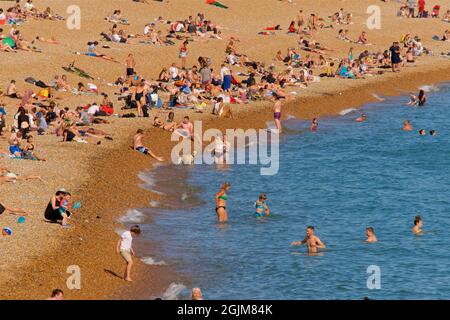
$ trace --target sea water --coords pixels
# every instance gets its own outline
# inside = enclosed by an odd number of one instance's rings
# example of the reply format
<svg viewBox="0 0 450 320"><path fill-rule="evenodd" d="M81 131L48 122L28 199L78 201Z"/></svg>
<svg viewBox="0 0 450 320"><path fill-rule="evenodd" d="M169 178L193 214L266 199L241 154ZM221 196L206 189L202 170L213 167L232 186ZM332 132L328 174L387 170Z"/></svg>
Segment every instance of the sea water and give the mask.
<svg viewBox="0 0 450 320"><path fill-rule="evenodd" d="M143 219L144 239L160 247L157 256L148 261L160 261L173 266L189 280L178 287L182 297L187 297L190 287L200 287L206 299L363 299L450 299L450 85L443 84L428 93L428 104L424 107L405 106L408 96L389 98L365 106L359 110L345 110L341 116L320 119L318 132L309 132L309 123L291 118L283 123L287 129L280 143L280 170L276 176L261 176L258 165L231 165L227 170L205 165L174 167L160 167L148 175L149 187L167 196L167 201L151 205L140 211L153 218L147 225ZM291 241L302 240L308 225L315 226L316 233L327 246L319 256L308 256L305 246L293 247ZM229 220L225 226L216 224L215 195L223 181L231 182L227 205ZM254 204L260 193L266 193L272 213L268 219L255 219ZM412 235L413 220L418 213L423 217L425 233L421 236ZM365 229L368 225L374 227L379 242L371 244L365 243ZM401 129L405 118L411 121L415 131L406 132ZM362 111L368 116L365 123L354 122ZM134 222L142 216L130 211L129 216ZM420 136L417 131L422 128L427 130L427 136ZM428 130L436 130L437 136L429 136ZM180 172L188 176L180 180Z"/></svg>

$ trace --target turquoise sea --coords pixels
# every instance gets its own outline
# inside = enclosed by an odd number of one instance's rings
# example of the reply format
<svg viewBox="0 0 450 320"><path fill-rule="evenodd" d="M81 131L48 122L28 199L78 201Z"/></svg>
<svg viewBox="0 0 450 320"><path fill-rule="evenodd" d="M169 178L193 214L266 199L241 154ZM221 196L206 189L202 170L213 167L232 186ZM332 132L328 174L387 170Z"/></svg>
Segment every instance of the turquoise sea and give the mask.
<svg viewBox="0 0 450 320"><path fill-rule="evenodd" d="M228 170L219 170L213 166L202 165L177 167L160 167L155 171L141 174L150 189L166 194L168 200L165 204L153 203L147 208L140 209L137 221L142 223L145 241L155 242L160 249L150 260L150 264L162 262L172 265L188 279L183 285L189 288L200 287L206 299L363 299L450 299L450 107L450 85L427 86L428 104L424 107L406 107L407 96L387 98L383 101L368 104L359 110L347 110L340 116L320 119L318 132L309 132L309 123L292 118L284 122L287 132L280 141L280 170L276 176L261 176L259 165L231 165ZM307 256L305 247L291 247L290 242L303 239L307 225L315 226L317 234L328 247L318 256ZM228 204L229 222L225 227L216 223L214 195L223 181L231 181ZM258 194L265 192L268 196L268 203L273 213L268 219L256 219L253 214ZM372 265L379 266L381 289L369 289L367 268ZM423 216L425 234L416 237L411 231L416 214ZM374 244L364 243L367 226L374 226L379 242ZM402 122L409 118L415 130L411 132L402 132ZM420 128L437 131L437 136L417 134ZM354 121L362 111L369 117L363 124ZM188 290L179 287L180 298L188 295ZM141 256L146 256L145 245L141 247ZM188 179L179 179L181 169Z"/></svg>

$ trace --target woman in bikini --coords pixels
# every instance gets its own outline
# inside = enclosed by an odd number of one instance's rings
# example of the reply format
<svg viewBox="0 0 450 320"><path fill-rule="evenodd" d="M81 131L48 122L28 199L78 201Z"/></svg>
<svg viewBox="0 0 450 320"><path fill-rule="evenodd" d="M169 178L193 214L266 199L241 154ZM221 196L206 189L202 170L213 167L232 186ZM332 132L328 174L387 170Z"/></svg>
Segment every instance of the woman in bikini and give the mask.
<svg viewBox="0 0 450 320"><path fill-rule="evenodd" d="M172 112L169 112L167 119L163 125L162 128L167 131L173 132L174 130L177 126L176 122L174 120L174 112L170 111Z"/></svg>
<svg viewBox="0 0 450 320"><path fill-rule="evenodd" d="M220 191L218 193L217 192L215 197L216 201L216 211L219 223L226 223L227 221L227 212L226 208L227 196L227 191L231 188L231 184L227 182L225 182L221 187Z"/></svg>
<svg viewBox="0 0 450 320"><path fill-rule="evenodd" d="M265 216L263 215L269 216L270 214L270 210L267 204L266 203L267 196L265 194L261 194L259 197L258 201L255 202L255 217L259 218Z"/></svg>

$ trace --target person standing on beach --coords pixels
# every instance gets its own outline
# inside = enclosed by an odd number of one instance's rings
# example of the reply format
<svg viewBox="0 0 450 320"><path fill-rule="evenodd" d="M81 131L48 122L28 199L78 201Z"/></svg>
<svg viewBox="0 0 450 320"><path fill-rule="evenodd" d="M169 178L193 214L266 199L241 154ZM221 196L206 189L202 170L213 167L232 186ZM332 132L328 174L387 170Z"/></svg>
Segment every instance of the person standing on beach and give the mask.
<svg viewBox="0 0 450 320"><path fill-rule="evenodd" d="M422 227L423 223L422 219L420 215L417 215L414 220L414 228L413 226L412 231L415 235L419 235L423 234L423 232Z"/></svg>
<svg viewBox="0 0 450 320"><path fill-rule="evenodd" d="M306 237L301 241L297 241L292 243L291 245L296 246L306 244L308 248L308 253L317 253L318 249L322 249L325 248L325 244L321 241L319 237L317 237L314 233L315 230L313 226L308 226L306 230Z"/></svg>
<svg viewBox="0 0 450 320"><path fill-rule="evenodd" d="M371 243L377 242L377 237L376 239L374 228L372 227L367 227L366 230L366 235L367 237L366 242Z"/></svg>
<svg viewBox="0 0 450 320"><path fill-rule="evenodd" d="M179 50L179 57L181 60L181 65L183 70L187 69L186 68L187 58L187 54L188 48L187 50L188 40L184 41Z"/></svg>
<svg viewBox="0 0 450 320"><path fill-rule="evenodd" d="M216 201L216 211L219 224L220 223L226 223L227 221L227 212L226 208L227 198L227 191L231 188L231 184L227 182L225 182L221 187L220 191L218 193L217 192L215 197Z"/></svg>
<svg viewBox="0 0 450 320"><path fill-rule="evenodd" d="M129 282L133 281L131 277L131 273L133 265L132 256L136 256L134 251L132 245L133 238L138 236L141 232L139 225L133 225L129 231L125 231L121 236L117 244L116 248L116 252L121 255L127 264L125 271L124 280Z"/></svg>
<svg viewBox="0 0 450 320"><path fill-rule="evenodd" d="M408 5L409 9L408 18L414 18L415 2L415 0L408 0Z"/></svg>
<svg viewBox="0 0 450 320"><path fill-rule="evenodd" d="M393 42L393 44L390 48L389 50L391 53L391 59L392 71L395 72L400 72L399 66L402 61L401 56L401 50L398 42Z"/></svg>
<svg viewBox="0 0 450 320"><path fill-rule="evenodd" d="M281 114L282 104L280 95L274 94L276 101L273 107L274 116L274 120L278 133L282 133L281 118Z"/></svg>
<svg viewBox="0 0 450 320"><path fill-rule="evenodd" d="M144 146L142 140L144 136L144 132L142 129L138 129L133 139L133 149L142 153L146 155L149 155L158 161L159 161L161 162L165 160L161 157L157 156L148 148Z"/></svg>
<svg viewBox="0 0 450 320"><path fill-rule="evenodd" d="M127 58L126 61L126 74L128 78L129 78L134 75L135 71L134 69L135 67L135 61L134 57L132 53L130 53Z"/></svg>

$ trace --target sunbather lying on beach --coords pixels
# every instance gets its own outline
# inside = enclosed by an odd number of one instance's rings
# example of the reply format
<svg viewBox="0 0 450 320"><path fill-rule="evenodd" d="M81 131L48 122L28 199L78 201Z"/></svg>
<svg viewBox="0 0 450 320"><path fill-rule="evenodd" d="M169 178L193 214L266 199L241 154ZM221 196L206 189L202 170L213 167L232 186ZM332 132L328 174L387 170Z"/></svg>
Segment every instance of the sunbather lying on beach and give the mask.
<svg viewBox="0 0 450 320"><path fill-rule="evenodd" d="M44 183L46 182L39 176L37 175L20 176L10 171L4 167L0 167L0 184L11 182L14 183L18 181L33 180L38 180Z"/></svg>
<svg viewBox="0 0 450 320"><path fill-rule="evenodd" d="M15 215L19 215L23 216L24 215L29 215L27 214L29 213L24 210L19 208L9 207L1 203L0 204L0 215L2 215L4 213Z"/></svg>

